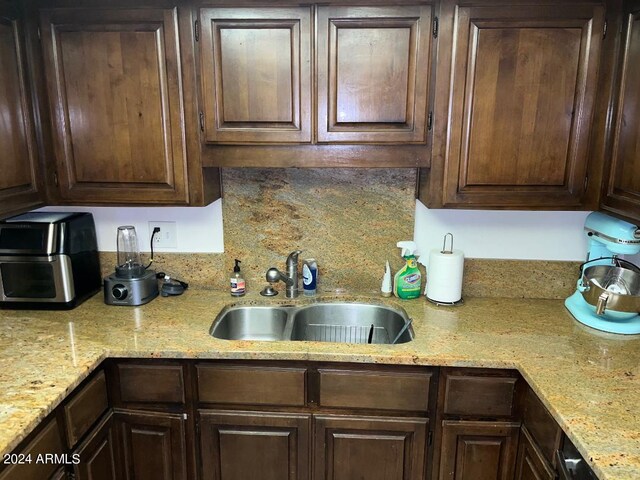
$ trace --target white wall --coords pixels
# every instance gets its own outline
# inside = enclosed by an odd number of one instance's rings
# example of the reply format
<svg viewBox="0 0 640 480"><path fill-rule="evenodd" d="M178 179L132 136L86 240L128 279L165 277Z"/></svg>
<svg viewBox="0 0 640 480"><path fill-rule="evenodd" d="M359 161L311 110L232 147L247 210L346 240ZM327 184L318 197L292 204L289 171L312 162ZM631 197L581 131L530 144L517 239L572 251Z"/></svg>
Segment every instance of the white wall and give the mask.
<svg viewBox="0 0 640 480"><path fill-rule="evenodd" d="M204 207L57 207L44 207L41 211L87 211L93 213L98 241L98 247L100 251L116 251L116 235L117 227L123 225L135 225L141 251L148 252L150 235L148 221L175 221L177 232L177 248L155 248L156 251L165 252L213 253L224 251L223 237L222 200L219 200L208 206Z"/></svg>
<svg viewBox="0 0 640 480"><path fill-rule="evenodd" d="M429 209L417 200L415 210L414 239L418 245L418 252L423 254L434 248L441 249L443 237L448 231L454 234L455 248L463 250L467 258L484 258L583 261L586 257L587 242L583 232L584 221L589 212L438 210ZM96 223L99 249L103 251L116 251L116 230L119 225L134 225L138 233L141 251L148 251L149 232L148 221L175 221L177 226L177 249L157 249L157 251L195 253L218 253L224 251L223 234L222 199L206 207L48 207L41 209L48 211L89 211L93 213ZM640 263L640 255L629 259Z"/></svg>
<svg viewBox="0 0 640 480"><path fill-rule="evenodd" d="M414 238L420 254L426 254L433 248L441 249L444 235L449 231L454 235L455 248L463 250L466 258L481 258L584 261L586 257L587 242L583 230L584 221L589 212L506 211L444 210L429 209L417 200L416 205Z"/></svg>

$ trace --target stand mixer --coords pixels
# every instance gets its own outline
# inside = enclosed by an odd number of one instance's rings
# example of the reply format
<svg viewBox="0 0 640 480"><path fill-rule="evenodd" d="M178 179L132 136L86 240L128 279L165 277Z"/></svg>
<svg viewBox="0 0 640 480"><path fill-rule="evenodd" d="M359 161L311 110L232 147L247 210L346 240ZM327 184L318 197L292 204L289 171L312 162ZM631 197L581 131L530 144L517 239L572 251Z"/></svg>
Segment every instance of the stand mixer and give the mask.
<svg viewBox="0 0 640 480"><path fill-rule="evenodd" d="M581 266L581 276L577 283L577 291L564 301L566 307L576 320L597 330L621 334L640 334L640 268L625 260L618 258L618 255L633 255L640 252L640 229L634 225L595 211L586 218L584 229L589 241L587 261Z"/></svg>

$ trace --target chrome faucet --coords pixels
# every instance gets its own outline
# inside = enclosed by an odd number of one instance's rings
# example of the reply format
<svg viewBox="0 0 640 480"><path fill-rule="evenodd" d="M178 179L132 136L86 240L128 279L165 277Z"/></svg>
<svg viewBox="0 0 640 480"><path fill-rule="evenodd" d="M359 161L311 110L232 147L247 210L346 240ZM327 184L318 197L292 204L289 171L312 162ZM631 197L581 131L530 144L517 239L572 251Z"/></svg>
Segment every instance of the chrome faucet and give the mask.
<svg viewBox="0 0 640 480"><path fill-rule="evenodd" d="M293 298L297 297L299 293L298 288L298 255L303 252L299 250L291 252L287 258L286 263L287 274L286 275L274 267L268 269L266 273L266 280L270 283L275 283L282 280L286 285L286 292L285 294L286 298Z"/></svg>

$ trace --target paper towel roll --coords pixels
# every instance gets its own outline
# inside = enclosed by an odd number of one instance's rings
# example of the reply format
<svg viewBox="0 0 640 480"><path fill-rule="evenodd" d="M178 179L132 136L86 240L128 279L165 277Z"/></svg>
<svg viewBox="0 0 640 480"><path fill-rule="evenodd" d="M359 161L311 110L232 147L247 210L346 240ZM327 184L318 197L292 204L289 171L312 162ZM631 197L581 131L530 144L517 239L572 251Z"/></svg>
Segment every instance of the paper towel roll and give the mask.
<svg viewBox="0 0 640 480"><path fill-rule="evenodd" d="M454 250L450 253L443 253L437 249L430 250L429 261L429 265L427 271L426 294L427 298L435 302L446 303L453 303L458 302L461 298L464 262L464 253L460 250Z"/></svg>

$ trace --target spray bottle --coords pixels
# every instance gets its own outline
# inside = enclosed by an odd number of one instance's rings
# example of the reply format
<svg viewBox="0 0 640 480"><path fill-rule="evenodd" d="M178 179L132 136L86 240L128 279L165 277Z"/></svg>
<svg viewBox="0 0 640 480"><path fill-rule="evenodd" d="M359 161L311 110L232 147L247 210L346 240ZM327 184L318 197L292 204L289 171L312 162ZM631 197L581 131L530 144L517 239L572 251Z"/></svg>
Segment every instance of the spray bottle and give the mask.
<svg viewBox="0 0 640 480"><path fill-rule="evenodd" d="M402 256L406 262L404 266L398 271L394 277L394 285L393 292L398 298L405 299L411 299L420 297L421 287L421 274L417 264L415 252L417 248L416 243L412 241L402 241L397 243L397 247L402 248Z"/></svg>

